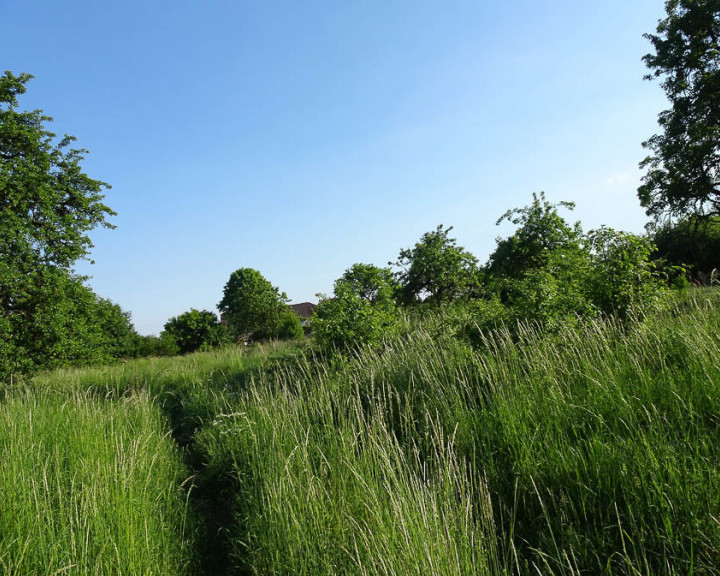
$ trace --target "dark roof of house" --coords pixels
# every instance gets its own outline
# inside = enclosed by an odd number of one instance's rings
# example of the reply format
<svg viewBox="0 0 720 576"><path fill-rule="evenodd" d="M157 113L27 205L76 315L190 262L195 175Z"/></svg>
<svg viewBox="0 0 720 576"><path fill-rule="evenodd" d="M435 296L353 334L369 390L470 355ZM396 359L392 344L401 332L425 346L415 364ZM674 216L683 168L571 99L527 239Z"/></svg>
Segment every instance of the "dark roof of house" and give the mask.
<svg viewBox="0 0 720 576"><path fill-rule="evenodd" d="M309 302L305 302L303 303L295 304L291 304L290 307L293 310L302 318L309 318L312 314L314 310L317 305Z"/></svg>

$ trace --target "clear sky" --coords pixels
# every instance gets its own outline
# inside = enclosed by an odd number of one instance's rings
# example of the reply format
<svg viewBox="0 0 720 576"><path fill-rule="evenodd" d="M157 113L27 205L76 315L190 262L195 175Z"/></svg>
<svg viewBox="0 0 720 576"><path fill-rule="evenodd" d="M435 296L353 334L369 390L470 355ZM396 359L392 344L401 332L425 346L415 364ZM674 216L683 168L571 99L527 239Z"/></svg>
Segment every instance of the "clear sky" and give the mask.
<svg viewBox="0 0 720 576"><path fill-rule="evenodd" d="M95 265L79 264L97 293L129 309L139 333L158 333L168 319L192 308L214 310L230 273L239 267L255 267L294 302L315 301L316 292L331 293L333 281L355 262L384 265L439 224L452 225L458 242L485 262L498 237L513 230L494 223L506 209L529 204L532 192L545 191L551 201L572 200L578 205L570 220L580 220L586 230L602 225L640 233L647 219L636 198L643 141L657 131L657 113L667 105L658 83L643 81L642 56L651 50L642 34L653 31L664 14L663 0L517 0L513 2L469 0L147 1L1 0L0 47L3 69L35 74L20 107L42 109L53 118L52 131L73 134L90 153L83 165L89 176L111 183L105 202L119 214L112 220L118 229L93 231Z"/></svg>

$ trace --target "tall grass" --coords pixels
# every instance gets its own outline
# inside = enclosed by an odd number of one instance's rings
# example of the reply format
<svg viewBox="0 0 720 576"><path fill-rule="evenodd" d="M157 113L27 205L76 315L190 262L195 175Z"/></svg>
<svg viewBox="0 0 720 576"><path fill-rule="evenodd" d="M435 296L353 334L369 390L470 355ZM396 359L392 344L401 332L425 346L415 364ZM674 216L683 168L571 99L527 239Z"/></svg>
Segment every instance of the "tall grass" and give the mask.
<svg viewBox="0 0 720 576"><path fill-rule="evenodd" d="M320 371L306 367L307 387L300 385L301 372L274 376L273 382L256 382L231 414L220 415L197 439L207 455L211 471L230 473L234 480L237 517L235 553L238 567L250 568L256 574L490 574L498 572L492 511L485 483L467 464L456 457L453 438L446 435L439 425L432 425L432 454L423 456L414 442L400 443L383 418L383 404L366 404L357 392L347 395Z"/></svg>
<svg viewBox="0 0 720 576"><path fill-rule="evenodd" d="M35 395L6 399L4 422L20 422L28 401L71 412L83 404L118 407L149 395L162 410L197 469L197 482L218 491L212 498L232 513L222 533L230 534L232 553L226 572L242 574L573 574L639 575L720 574L720 290L693 290L656 312L624 323L606 319L566 326L549 333L529 324L481 331L470 310L449 310L417 320L410 317L381 353L364 349L349 358L315 356L312 351L281 347L221 351L175 359L144 360L113 368L49 374L34 380L30 387L54 391L49 397L70 397L67 405ZM10 538L0 534L3 563L18 562L33 527L26 522ZM53 501L44 508L66 510ZM54 549L49 535L43 548Z"/></svg>
<svg viewBox="0 0 720 576"><path fill-rule="evenodd" d="M193 523L187 519L186 494L179 486L188 477L172 441L167 435L164 419L146 395L132 396L117 402L98 401L76 393L66 396L26 392L9 395L0 406L0 568L3 574L25 576L30 574L127 575L175 575L192 573L197 561L192 557Z"/></svg>
<svg viewBox="0 0 720 576"><path fill-rule="evenodd" d="M532 326L483 333L472 348L462 340L472 316L441 314L409 328L381 354L361 352L352 360L318 364L312 360L283 372L251 379L246 390L229 403L232 409L199 435L211 466L235 479L237 556L256 573L370 573L717 574L720 561L720 353L718 293L697 291L664 310L627 324L603 319L546 334Z"/></svg>

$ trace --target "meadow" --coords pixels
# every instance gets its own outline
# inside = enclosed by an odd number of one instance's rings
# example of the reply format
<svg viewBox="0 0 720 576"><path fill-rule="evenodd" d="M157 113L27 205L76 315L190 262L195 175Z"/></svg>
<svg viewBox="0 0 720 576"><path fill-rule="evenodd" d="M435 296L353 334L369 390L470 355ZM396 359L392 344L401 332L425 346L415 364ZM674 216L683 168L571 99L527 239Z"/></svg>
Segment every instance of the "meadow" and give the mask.
<svg viewBox="0 0 720 576"><path fill-rule="evenodd" d="M407 315L380 351L363 348L350 355L322 354L309 345L286 343L222 349L175 358L143 359L112 367L51 372L2 390L0 424L0 565L6 574L544 574L671 575L720 574L720 290L694 289L672 295L651 314L626 320L594 319L544 330L530 323L488 329L470 308L450 308L420 317Z"/></svg>

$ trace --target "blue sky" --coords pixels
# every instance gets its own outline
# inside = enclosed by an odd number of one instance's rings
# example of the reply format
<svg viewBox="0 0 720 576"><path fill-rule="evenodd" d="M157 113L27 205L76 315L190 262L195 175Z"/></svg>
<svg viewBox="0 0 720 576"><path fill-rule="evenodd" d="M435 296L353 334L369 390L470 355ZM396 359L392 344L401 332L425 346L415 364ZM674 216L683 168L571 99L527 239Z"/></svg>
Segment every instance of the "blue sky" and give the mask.
<svg viewBox="0 0 720 576"><path fill-rule="evenodd" d="M640 233L647 219L636 198L643 141L657 131L657 113L667 105L657 83L643 81L642 56L651 50L642 33L653 32L664 11L662 0L606 0L599 2L517 0L512 2L394 0L320 1L71 1L5 0L0 31L3 70L35 74L20 107L41 109L54 118L52 131L73 134L90 153L83 164L88 175L112 184L105 200L119 215L112 220L118 229L93 231L95 265L78 264L97 293L129 310L140 333L158 333L169 318L192 308L214 310L230 273L239 267L254 267L296 302L315 300L316 292L331 292L333 281L356 261L384 265L439 224L452 225L458 242L485 262L499 236L509 235L513 228L494 224L505 209L527 205L533 192L544 191L552 201L573 200L578 208L567 216L589 229L602 225Z"/></svg>

